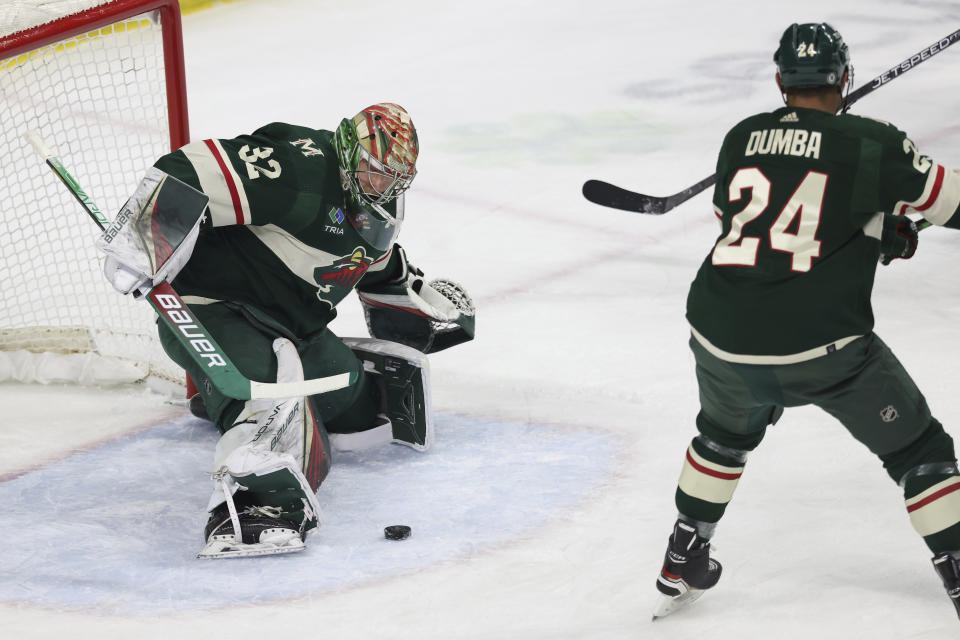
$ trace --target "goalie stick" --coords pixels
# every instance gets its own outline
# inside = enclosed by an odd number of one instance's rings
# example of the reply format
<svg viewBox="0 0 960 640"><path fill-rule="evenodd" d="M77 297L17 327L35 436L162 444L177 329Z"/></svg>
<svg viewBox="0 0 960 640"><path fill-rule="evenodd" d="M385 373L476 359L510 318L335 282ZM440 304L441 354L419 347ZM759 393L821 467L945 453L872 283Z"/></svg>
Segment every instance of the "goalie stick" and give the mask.
<svg viewBox="0 0 960 640"><path fill-rule="evenodd" d="M594 179L588 180L583 184L582 193L586 199L596 204L618 209L646 214L659 215L663 214L715 184L716 173L679 192L665 197L651 196L630 191L604 181ZM859 99L881 87L960 40L960 28L891 68L864 85L848 94L844 101L844 112Z"/></svg>
<svg viewBox="0 0 960 640"><path fill-rule="evenodd" d="M348 372L331 376L293 382L272 383L250 380L241 373L168 282L162 282L144 295L160 318L183 345L196 363L202 367L213 386L229 397L241 400L262 399L278 399L308 396L344 388L356 382L357 374ZM87 214L104 230L109 221L66 169L62 163L35 132L27 132L23 135L83 207Z"/></svg>

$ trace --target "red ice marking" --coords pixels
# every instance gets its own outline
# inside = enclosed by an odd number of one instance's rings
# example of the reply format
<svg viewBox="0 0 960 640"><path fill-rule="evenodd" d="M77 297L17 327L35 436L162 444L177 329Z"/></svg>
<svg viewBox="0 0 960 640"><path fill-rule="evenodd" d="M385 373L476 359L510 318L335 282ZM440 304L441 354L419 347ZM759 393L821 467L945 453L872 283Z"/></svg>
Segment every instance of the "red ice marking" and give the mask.
<svg viewBox="0 0 960 640"><path fill-rule="evenodd" d="M242 207L240 203L239 193L230 171L212 139L207 139L203 141L210 151L220 168L221 172L225 179L231 198L234 207L237 224L240 225L244 224L244 219Z"/></svg>
<svg viewBox="0 0 960 640"><path fill-rule="evenodd" d="M691 455L690 451L688 449L686 456L687 462L695 469L701 473L721 479L726 480L734 480L740 478L743 472L737 473L724 473L712 470L696 462Z"/></svg>
<svg viewBox="0 0 960 640"><path fill-rule="evenodd" d="M954 492L960 489L960 482L955 482L955 483L942 489L919 501L907 507L908 513L911 513L931 503L944 496Z"/></svg>
<svg viewBox="0 0 960 640"><path fill-rule="evenodd" d="M44 459L24 467L0 474L0 484L13 480L32 472L52 466L77 454L95 450L112 442L120 440L169 423L181 417L190 416L187 411L179 411L171 415L165 414L159 417L152 417L146 421L136 423L128 429L109 434L68 448L62 451L55 453Z"/></svg>

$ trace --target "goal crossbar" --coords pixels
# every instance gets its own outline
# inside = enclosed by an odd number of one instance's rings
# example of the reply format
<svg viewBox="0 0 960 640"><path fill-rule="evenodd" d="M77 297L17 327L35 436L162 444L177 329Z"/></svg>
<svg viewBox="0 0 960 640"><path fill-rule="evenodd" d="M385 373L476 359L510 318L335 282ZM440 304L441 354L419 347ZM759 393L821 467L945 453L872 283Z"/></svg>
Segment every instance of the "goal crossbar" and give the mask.
<svg viewBox="0 0 960 640"><path fill-rule="evenodd" d="M56 19L0 38L0 59L13 58L42 47L52 45L74 36L103 28L124 20L153 11L159 11L164 24L162 35L165 68L171 71L166 74L166 86L168 106L168 123L171 140L171 149L179 148L189 142L189 127L187 117L186 87L182 38L182 27L178 0L117 0Z"/></svg>

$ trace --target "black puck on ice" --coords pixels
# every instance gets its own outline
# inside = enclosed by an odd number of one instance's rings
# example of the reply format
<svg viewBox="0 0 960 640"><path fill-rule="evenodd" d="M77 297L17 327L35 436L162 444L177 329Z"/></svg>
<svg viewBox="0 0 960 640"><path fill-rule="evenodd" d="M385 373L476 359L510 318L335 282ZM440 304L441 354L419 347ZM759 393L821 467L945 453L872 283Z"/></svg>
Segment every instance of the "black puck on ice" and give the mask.
<svg viewBox="0 0 960 640"><path fill-rule="evenodd" d="M384 528L384 538L391 540L403 540L409 537L411 533L411 527L404 525L391 525Z"/></svg>

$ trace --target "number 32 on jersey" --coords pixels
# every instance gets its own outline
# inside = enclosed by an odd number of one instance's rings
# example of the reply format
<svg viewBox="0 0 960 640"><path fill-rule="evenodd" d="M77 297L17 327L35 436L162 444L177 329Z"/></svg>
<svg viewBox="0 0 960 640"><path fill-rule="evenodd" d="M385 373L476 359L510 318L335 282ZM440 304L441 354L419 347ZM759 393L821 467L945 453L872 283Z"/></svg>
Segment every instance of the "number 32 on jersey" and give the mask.
<svg viewBox="0 0 960 640"><path fill-rule="evenodd" d="M238 150L238 155L245 164L247 171L248 177L252 180L256 179L262 175L270 179L274 179L280 176L282 169L280 164L275 160L270 158L274 150L270 147L256 147L251 150L250 145L245 145ZM256 163L261 160L267 160L266 167Z"/></svg>
<svg viewBox="0 0 960 640"><path fill-rule="evenodd" d="M810 270L813 258L820 257L821 241L815 237L819 226L828 175L810 170L802 180L770 227L768 233L769 244L772 249L790 254L792 272L805 272ZM743 200L743 191L750 190L750 199L746 206L733 216L729 233L717 242L712 254L712 264L719 266L756 266L757 253L762 239L758 237L743 235L744 227L762 215L770 203L771 181L756 167L739 169L731 180L728 190L729 203ZM799 215L799 221L794 232L787 231Z"/></svg>

